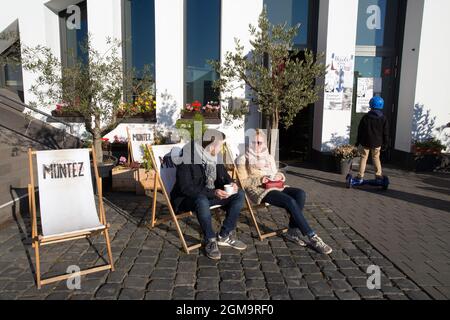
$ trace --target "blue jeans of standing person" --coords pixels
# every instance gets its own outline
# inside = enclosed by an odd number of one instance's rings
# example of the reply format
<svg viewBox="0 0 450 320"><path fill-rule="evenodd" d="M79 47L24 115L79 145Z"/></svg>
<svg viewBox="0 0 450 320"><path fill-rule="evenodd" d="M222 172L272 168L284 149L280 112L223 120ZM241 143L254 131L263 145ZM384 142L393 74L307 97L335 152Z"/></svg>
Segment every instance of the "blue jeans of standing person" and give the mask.
<svg viewBox="0 0 450 320"><path fill-rule="evenodd" d="M268 203L274 206L286 209L290 215L289 228L299 228L303 235L306 236L311 237L315 235L315 233L309 225L304 216L303 211L305 203L306 194L303 190L295 188L286 188L282 191L272 191L267 194L262 201L264 203Z"/></svg>
<svg viewBox="0 0 450 320"><path fill-rule="evenodd" d="M243 190L239 190L237 193L223 200L217 198L213 199L209 199L203 195L199 195L193 198L187 198L181 203L180 208L183 211L194 211L196 214L206 240L214 239L216 235L212 226L212 219L210 207L218 205L221 205L226 212L226 216L219 234L222 237L226 237L235 229L245 198Z"/></svg>

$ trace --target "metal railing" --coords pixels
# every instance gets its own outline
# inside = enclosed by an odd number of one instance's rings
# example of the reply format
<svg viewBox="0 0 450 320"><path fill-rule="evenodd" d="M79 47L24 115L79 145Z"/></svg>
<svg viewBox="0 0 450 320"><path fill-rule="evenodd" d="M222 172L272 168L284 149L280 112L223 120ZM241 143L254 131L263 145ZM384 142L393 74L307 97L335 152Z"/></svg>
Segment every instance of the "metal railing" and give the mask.
<svg viewBox="0 0 450 320"><path fill-rule="evenodd" d="M43 115L52 120L58 123L60 123L68 127L71 135L73 132L73 126L70 124L41 110L25 104L22 102L11 98L6 96L0 92L0 102L4 102L5 105L9 107L18 110L4 101L1 101L4 99L9 100L8 101L19 105L23 107L39 114Z"/></svg>

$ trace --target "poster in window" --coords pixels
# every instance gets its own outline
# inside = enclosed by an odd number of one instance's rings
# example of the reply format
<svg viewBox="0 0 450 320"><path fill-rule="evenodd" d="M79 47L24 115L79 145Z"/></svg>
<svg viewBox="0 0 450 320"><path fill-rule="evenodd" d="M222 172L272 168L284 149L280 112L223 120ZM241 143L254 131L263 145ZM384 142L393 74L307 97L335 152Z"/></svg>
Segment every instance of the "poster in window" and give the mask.
<svg viewBox="0 0 450 320"><path fill-rule="evenodd" d="M346 55L340 55L333 53L331 59L325 79L325 97L324 106L325 110L350 110L352 105L353 86L354 68L354 55L350 54Z"/></svg>

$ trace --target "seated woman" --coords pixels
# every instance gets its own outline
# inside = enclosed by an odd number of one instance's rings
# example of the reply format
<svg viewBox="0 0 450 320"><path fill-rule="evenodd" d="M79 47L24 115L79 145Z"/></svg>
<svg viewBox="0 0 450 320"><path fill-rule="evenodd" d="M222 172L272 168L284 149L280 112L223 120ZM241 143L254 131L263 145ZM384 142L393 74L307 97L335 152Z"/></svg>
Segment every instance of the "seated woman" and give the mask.
<svg viewBox="0 0 450 320"><path fill-rule="evenodd" d="M243 186L251 200L256 204L266 203L286 209L290 216L289 229L286 238L302 246L306 246L305 242L301 239L301 234L308 237L310 246L318 252L324 254L331 254L332 248L323 242L323 241L311 228L305 218L303 212L306 195L303 190L296 188L292 188L284 185L285 179L284 174L278 171L274 158L269 153L266 144L266 136L261 130L257 130L255 135L250 138L250 145L246 153L237 159L237 167ZM272 186L266 184L272 181L283 181L277 185L272 184Z"/></svg>

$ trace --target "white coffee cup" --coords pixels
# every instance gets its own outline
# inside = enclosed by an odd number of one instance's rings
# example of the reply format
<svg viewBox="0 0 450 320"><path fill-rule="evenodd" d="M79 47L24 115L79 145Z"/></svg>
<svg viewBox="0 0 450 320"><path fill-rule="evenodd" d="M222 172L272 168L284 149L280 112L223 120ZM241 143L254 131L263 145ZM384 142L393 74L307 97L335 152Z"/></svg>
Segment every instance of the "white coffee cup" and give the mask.
<svg viewBox="0 0 450 320"><path fill-rule="evenodd" d="M232 185L230 184L228 184L224 186L224 188L225 192L229 194L230 195L232 195L234 191L234 189Z"/></svg>

